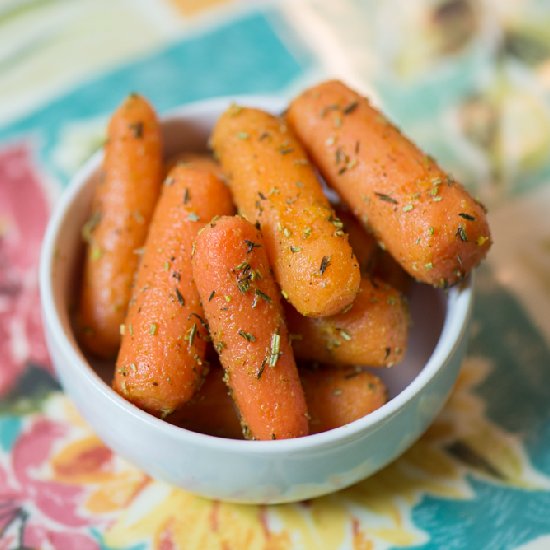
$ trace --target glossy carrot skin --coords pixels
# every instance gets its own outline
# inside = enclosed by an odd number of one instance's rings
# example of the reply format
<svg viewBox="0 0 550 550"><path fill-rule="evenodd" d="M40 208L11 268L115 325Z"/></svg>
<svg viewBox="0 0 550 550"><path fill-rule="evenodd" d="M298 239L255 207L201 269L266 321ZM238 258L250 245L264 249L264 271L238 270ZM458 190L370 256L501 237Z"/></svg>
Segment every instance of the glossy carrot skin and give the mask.
<svg viewBox="0 0 550 550"><path fill-rule="evenodd" d="M329 184L334 187L359 219L370 227L378 239L398 262L417 280L441 287L447 287L459 281L484 258L491 244L490 233L483 206L472 198L463 187L442 170L433 159L422 152L364 98L339 81L327 81L307 90L291 102L286 119L308 151Z"/></svg>
<svg viewBox="0 0 550 550"><path fill-rule="evenodd" d="M398 290L403 294L407 293L410 287L412 281L409 275L389 253L379 247L373 234L367 230L349 210L338 207L334 209L338 217L344 223L344 229L349 236L349 241L359 263L362 275L376 278L381 280Z"/></svg>
<svg viewBox="0 0 550 550"><path fill-rule="evenodd" d="M303 148L280 118L256 109L232 106L220 117L213 131L211 142L224 170L228 176L233 195L240 213L250 221L260 224L270 261L283 294L303 315L320 316L335 314L350 304L358 290L360 275L358 265L341 225L323 192L320 184Z"/></svg>
<svg viewBox="0 0 550 550"><path fill-rule="evenodd" d="M225 371L226 380L240 414L246 437L256 439L282 439L307 435L307 410L282 311L278 289L271 274L264 243L258 230L241 217L223 217L208 225L198 236L193 261L193 274L210 329L210 333Z"/></svg>
<svg viewBox="0 0 550 550"><path fill-rule="evenodd" d="M357 298L349 311L325 318L309 318L302 316L289 305L285 309L287 324L292 337L293 347L296 357L332 364L349 365L366 365L378 367L390 367L401 361L406 351L409 319L407 305L400 293L382 281L363 278Z"/></svg>
<svg viewBox="0 0 550 550"><path fill-rule="evenodd" d="M377 241L374 235L366 230L364 226L359 221L349 210L340 206L335 208L335 212L338 218L342 221L345 231L349 237L349 242L360 266L360 271L362 275L370 274L376 262L378 254L378 246Z"/></svg>
<svg viewBox="0 0 550 550"><path fill-rule="evenodd" d="M309 433L320 433L350 423L368 414L383 405L387 400L386 388L379 378L361 367L351 367L337 368L324 365L315 368L303 367L299 371L309 412ZM235 439L243 439L240 422L233 401L223 380L223 370L218 366L213 366L208 374L203 384L193 398L177 411L166 418L167 422L195 432L220 437Z"/></svg>
<svg viewBox="0 0 550 550"><path fill-rule="evenodd" d="M360 367L347 367L343 369L327 366L321 366L317 368L302 368L300 374L309 409L310 419L310 433L319 433L342 426L359 419L379 408L387 402L387 391L380 378Z"/></svg>
<svg viewBox="0 0 550 550"><path fill-rule="evenodd" d="M84 238L88 241L78 316L78 339L85 349L100 357L110 358L116 355L120 342L119 326L124 320L131 294L134 276L139 260L139 250L143 245L159 192L163 173L160 127L154 111L145 99L136 95L130 95L112 116L108 128L103 167L104 178L98 185L93 201L91 217L83 229Z"/></svg>
<svg viewBox="0 0 550 550"><path fill-rule="evenodd" d="M228 393L228 389L223 379L223 370L219 364L210 366L210 370L202 385L192 399L186 403L177 411L167 417L165 421L178 426L196 432L219 437L235 439L243 439L241 424L233 401Z"/></svg>
<svg viewBox="0 0 550 550"><path fill-rule="evenodd" d="M157 416L165 416L180 407L194 395L206 371L205 352L207 337L203 310L192 278L191 253L194 240L200 229L216 215L233 213L233 206L229 190L218 176L219 167L212 160L199 160L175 166L166 178L150 228L127 316L122 327L123 337L117 361L113 385L116 391L139 407Z"/></svg>

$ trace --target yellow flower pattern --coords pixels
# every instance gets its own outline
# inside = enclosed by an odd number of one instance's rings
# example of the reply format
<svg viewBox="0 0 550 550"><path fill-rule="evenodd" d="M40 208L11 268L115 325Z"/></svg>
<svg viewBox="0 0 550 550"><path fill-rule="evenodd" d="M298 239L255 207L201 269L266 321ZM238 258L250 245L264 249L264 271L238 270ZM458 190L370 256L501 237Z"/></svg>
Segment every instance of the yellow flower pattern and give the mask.
<svg viewBox="0 0 550 550"><path fill-rule="evenodd" d="M492 367L485 358L467 358L448 403L428 431L401 457L373 476L337 493L297 504L263 506L234 504L208 500L149 478L110 452L86 427L67 400L59 395L52 398L51 409L61 411L76 428L79 436L59 450L50 461L57 480L88 485L90 491L85 506L88 513L103 516L119 510L113 523L105 532L105 540L112 548L125 547L149 540L153 548L174 548L194 550L231 548L273 550L331 548L352 548L356 550L382 550L397 546L414 546L426 541L429 536L414 525L410 512L424 495L450 499L467 499L474 496L467 476L471 475L511 487L546 490L550 488L550 479L533 468L518 438L506 432L486 417L483 402L475 393L475 388L484 381Z"/></svg>

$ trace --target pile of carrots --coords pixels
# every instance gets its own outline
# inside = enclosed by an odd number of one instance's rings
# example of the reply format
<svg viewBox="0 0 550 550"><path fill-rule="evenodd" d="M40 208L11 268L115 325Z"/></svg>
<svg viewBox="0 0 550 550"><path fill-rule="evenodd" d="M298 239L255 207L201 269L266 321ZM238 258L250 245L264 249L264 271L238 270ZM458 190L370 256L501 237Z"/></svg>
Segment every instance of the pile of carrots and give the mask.
<svg viewBox="0 0 550 550"><path fill-rule="evenodd" d="M181 155L164 165L160 125L154 111L144 98L132 93L110 119L101 181L97 187L90 216L82 231L87 247L77 318L78 339L85 350L97 356L116 359L113 387L119 394L145 411L185 428L221 437L269 440L298 437L333 429L362 417L383 405L388 394L380 378L364 367L390 367L401 361L407 348L408 317L406 293L410 279L445 288L461 281L486 255L491 243L484 207L391 124L368 100L338 81L327 81L307 90L292 101L282 117L244 106L231 105L218 119L210 139L213 156ZM325 197L318 173L339 195L342 203L335 206Z"/></svg>

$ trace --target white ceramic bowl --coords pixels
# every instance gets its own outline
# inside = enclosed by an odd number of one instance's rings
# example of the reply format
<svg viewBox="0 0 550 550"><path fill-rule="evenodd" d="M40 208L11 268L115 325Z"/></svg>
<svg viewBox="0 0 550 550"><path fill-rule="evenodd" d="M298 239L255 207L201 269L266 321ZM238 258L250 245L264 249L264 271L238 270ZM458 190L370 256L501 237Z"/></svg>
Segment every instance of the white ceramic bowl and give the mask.
<svg viewBox="0 0 550 550"><path fill-rule="evenodd" d="M51 357L63 386L84 417L107 445L151 475L201 495L232 501L255 503L280 503L310 498L343 488L377 471L407 449L423 432L441 408L456 377L465 349L465 333L472 302L471 281L447 292L420 285L414 285L411 297L412 328L408 352L402 365L379 371L389 387L390 399L386 405L367 416L341 428L299 439L272 441L247 441L223 439L196 433L171 425L140 410L116 394L109 385L114 365L94 362L80 350L72 330L69 312L82 255L81 228L88 216L101 156L99 152L77 174L57 206L48 226L42 249L40 279L43 318ZM218 116L230 102L230 98L206 101L183 107L162 120L167 157L183 150L204 151L209 132ZM258 106L277 113L282 106L277 98L239 98L240 103Z"/></svg>

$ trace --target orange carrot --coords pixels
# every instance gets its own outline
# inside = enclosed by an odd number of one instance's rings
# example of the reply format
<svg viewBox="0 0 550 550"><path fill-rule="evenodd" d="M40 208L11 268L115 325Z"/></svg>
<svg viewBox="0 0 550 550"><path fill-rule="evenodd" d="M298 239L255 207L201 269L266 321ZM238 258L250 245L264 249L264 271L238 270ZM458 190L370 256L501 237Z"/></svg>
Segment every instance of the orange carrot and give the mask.
<svg viewBox="0 0 550 550"><path fill-rule="evenodd" d="M300 374L309 409L310 419L310 433L319 433L342 426L365 416L385 404L387 400L387 391L381 379L361 367L349 367L342 369L326 366L315 368L302 368Z"/></svg>
<svg viewBox="0 0 550 550"><path fill-rule="evenodd" d="M377 244L374 235L368 231L349 211L338 206L335 210L337 215L343 222L345 231L348 233L350 244L358 260L362 275L367 276L373 276L387 283L404 294L408 291L411 282L411 278L395 259L385 250L381 249Z"/></svg>
<svg viewBox="0 0 550 550"><path fill-rule="evenodd" d="M349 210L341 207L335 207L336 216L342 221L344 229L349 236L349 242L354 253L358 261L362 275L370 274L376 261L378 254L378 248L376 239L372 233L368 232L365 228Z"/></svg>
<svg viewBox="0 0 550 550"><path fill-rule="evenodd" d="M131 294L132 285L139 258L138 252L143 245L158 195L162 178L162 148L159 124L152 107L141 97L132 93L113 115L109 123L103 168L105 177L98 186L93 200L91 216L83 229L83 235L88 243L78 317L79 339L84 348L98 356L109 358L116 355L120 343L119 326L124 320Z"/></svg>
<svg viewBox="0 0 550 550"><path fill-rule="evenodd" d="M307 410L284 320L277 287L272 277L263 241L258 230L241 217L222 217L205 228L197 237L195 253L192 260L194 277L210 329L210 333L226 373L225 377L240 414L246 437L256 439L281 439L307 435Z"/></svg>
<svg viewBox="0 0 550 550"><path fill-rule="evenodd" d="M220 170L210 159L180 164L173 168L166 179L150 228L126 320L121 327L123 335L113 385L117 392L141 408L159 416L166 416L191 398L200 384L205 370L205 350L207 331L198 294L192 279L191 255L192 245L199 230L215 215L232 213L233 207L229 190L216 174Z"/></svg>
<svg viewBox="0 0 550 550"><path fill-rule="evenodd" d="M358 265L342 227L323 192L313 168L309 165L305 151L281 119L256 109L232 106L218 120L211 139L215 152L228 176L235 201L241 214L249 220L260 224L268 255L277 281L281 287L283 295L304 315L319 316L335 314L351 304L358 290L360 275Z"/></svg>
<svg viewBox="0 0 550 550"><path fill-rule="evenodd" d="M198 392L177 411L166 418L167 422L192 431L218 437L237 439L243 439L240 421L233 402L228 392L228 388L223 380L223 369L218 365L211 365L210 370Z"/></svg>
<svg viewBox="0 0 550 550"><path fill-rule="evenodd" d="M349 311L334 316L322 318L309 318L302 316L289 305L284 309L296 356L300 358L335 364L359 364L379 367L396 365L403 358L407 345L408 316L406 303L398 291L379 280L363 278L357 298Z"/></svg>
<svg viewBox="0 0 550 550"><path fill-rule="evenodd" d="M364 98L338 81L327 81L307 90L294 100L288 109L287 120L305 146L329 184L336 189L358 218L372 229L377 238L400 264L417 280L443 287L455 284L483 259L490 246L490 234L483 206L472 198L462 186L443 171L432 158L424 154Z"/></svg>

